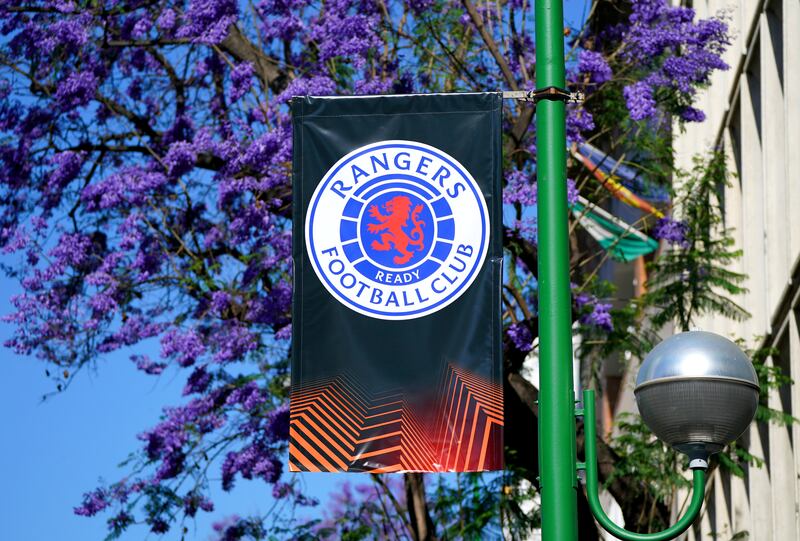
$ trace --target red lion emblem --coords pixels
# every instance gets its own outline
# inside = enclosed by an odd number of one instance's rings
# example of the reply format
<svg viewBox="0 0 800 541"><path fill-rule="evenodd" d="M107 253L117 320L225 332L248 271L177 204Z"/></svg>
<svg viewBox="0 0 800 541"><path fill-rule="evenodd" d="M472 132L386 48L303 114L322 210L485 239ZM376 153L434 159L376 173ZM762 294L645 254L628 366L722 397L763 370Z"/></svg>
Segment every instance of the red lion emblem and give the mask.
<svg viewBox="0 0 800 541"><path fill-rule="evenodd" d="M408 262L415 253L409 250L409 246L416 247L417 252L424 249L424 234L422 228L425 224L418 217L424 205L417 205L411 213L411 200L406 196L398 195L386 202L383 207L389 214L385 215L380 212L377 205L371 205L368 210L370 216L376 219L381 223L371 223L367 225L368 232L375 234L384 231L380 236L380 241L374 239L371 244L372 248L379 251L389 251L392 247L402 255L393 257L394 264L403 264ZM414 225L409 236L403 228L408 226L409 217Z"/></svg>

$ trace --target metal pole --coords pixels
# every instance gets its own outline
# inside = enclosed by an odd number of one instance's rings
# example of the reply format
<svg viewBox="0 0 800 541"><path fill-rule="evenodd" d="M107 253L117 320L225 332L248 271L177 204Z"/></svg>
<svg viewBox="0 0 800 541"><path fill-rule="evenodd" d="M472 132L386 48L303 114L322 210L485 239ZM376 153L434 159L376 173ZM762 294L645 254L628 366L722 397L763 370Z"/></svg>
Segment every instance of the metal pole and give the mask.
<svg viewBox="0 0 800 541"><path fill-rule="evenodd" d="M683 515L674 525L661 532L643 534L629 531L615 524L606 514L601 505L599 498L599 484L597 471L595 409L595 399L593 390L584 390L584 405L585 461L587 497L590 508L594 516L604 529L615 537L625 541L668 541L676 538L688 529L700 513L704 497L705 477L705 469L701 467L693 468L693 491L690 503Z"/></svg>
<svg viewBox="0 0 800 541"><path fill-rule="evenodd" d="M539 348L540 370L539 415L539 460L543 541L577 541L577 497L575 411L572 368L571 308L567 219L565 102L545 98L537 103L536 117L537 141L539 293ZM538 88L565 87L565 72L562 0L535 0L536 84Z"/></svg>

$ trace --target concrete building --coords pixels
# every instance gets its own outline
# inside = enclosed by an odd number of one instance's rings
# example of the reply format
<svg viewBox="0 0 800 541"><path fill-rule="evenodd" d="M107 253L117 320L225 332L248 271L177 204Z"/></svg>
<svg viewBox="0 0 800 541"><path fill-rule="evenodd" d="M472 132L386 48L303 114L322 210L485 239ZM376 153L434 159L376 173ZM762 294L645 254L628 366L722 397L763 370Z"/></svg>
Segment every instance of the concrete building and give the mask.
<svg viewBox="0 0 800 541"><path fill-rule="evenodd" d="M735 240L744 253L735 270L746 274L748 292L735 300L753 315L749 320L739 323L721 318L709 318L698 323L701 329L746 339L753 345L777 348L770 362L800 382L800 187L800 0L698 0L693 6L702 18L722 12L727 16L734 38L725 58L731 69L716 74L710 87L702 95L699 104L709 117L705 123L688 125L685 132L676 135L677 166L690 169L692 156L722 144L737 176L721 196L725 225L734 229ZM787 427L755 422L740 440L752 454L764 458L764 467L747 467L744 479L715 471L707 489L707 505L701 520L687 538L701 540L791 541L800 539L800 423ZM800 418L800 385L787 385L770 396L770 405Z"/></svg>

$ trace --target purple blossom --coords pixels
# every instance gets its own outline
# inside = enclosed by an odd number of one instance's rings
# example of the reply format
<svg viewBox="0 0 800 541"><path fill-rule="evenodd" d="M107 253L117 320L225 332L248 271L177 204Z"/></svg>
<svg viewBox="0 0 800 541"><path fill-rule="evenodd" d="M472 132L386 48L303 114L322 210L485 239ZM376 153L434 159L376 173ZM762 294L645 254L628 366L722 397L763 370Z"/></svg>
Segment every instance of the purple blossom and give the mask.
<svg viewBox="0 0 800 541"><path fill-rule="evenodd" d="M91 72L73 72L58 84L55 95L56 102L61 109L65 110L86 105L94 96L99 86L99 82L96 76Z"/></svg>
<svg viewBox="0 0 800 541"><path fill-rule="evenodd" d="M229 27L238 20L238 4L233 0L191 0L186 15L187 22L175 32L178 37L191 38L197 42L211 44L218 44L227 36Z"/></svg>
<svg viewBox="0 0 800 541"><path fill-rule="evenodd" d="M292 326L293 325L289 324L282 327L275 332L274 337L277 340L290 340L292 336Z"/></svg>
<svg viewBox="0 0 800 541"><path fill-rule="evenodd" d="M567 179L567 201L569 206L571 206L578 202L580 195L579 191L575 182L573 179Z"/></svg>
<svg viewBox="0 0 800 541"><path fill-rule="evenodd" d="M271 441L287 441L289 436L290 415L288 403L276 408L269 413L267 419L267 427L265 431Z"/></svg>
<svg viewBox="0 0 800 541"><path fill-rule="evenodd" d="M164 325L160 323L146 321L144 317L137 315L128 318L119 329L119 330L106 338L102 342L98 347L98 351L103 352L109 352L117 349L123 346L130 346L135 344L142 340L158 335L163 330Z"/></svg>
<svg viewBox="0 0 800 541"><path fill-rule="evenodd" d="M523 218L514 222L513 227L522 238L530 239L534 244L538 244L538 221L536 217L529 218Z"/></svg>
<svg viewBox="0 0 800 541"><path fill-rule="evenodd" d="M66 0L54 0L49 3L56 9L62 13L71 13L75 11L75 4L70 0L64 1Z"/></svg>
<svg viewBox="0 0 800 541"><path fill-rule="evenodd" d="M174 177L180 176L193 169L196 159L196 155L192 144L185 141L177 141L171 145L167 153L163 158L163 162L166 167L169 174Z"/></svg>
<svg viewBox="0 0 800 541"><path fill-rule="evenodd" d="M97 490L84 494L82 504L78 507L74 508L74 514L82 516L93 516L110 505L108 492L103 489L97 489Z"/></svg>
<svg viewBox="0 0 800 541"><path fill-rule="evenodd" d="M262 27L262 32L267 39L278 38L282 40L293 40L305 27L304 22L295 12L309 3L305 0L263 0L257 5L267 22Z"/></svg>
<svg viewBox="0 0 800 541"><path fill-rule="evenodd" d="M0 245L3 245L2 253L6 254L10 254L26 248L32 239L24 227L18 227L16 228L4 228L0 233Z"/></svg>
<svg viewBox="0 0 800 541"><path fill-rule="evenodd" d="M48 26L39 44L40 47L43 52L52 53L58 48L63 48L67 51L73 53L77 52L89 42L89 36L86 27L91 21L85 16L79 16L66 20L59 20Z"/></svg>
<svg viewBox="0 0 800 541"><path fill-rule="evenodd" d="M156 26L161 29L167 31L171 31L175 27L177 18L174 10L170 8L166 8L160 14L156 21Z"/></svg>
<svg viewBox="0 0 800 541"><path fill-rule="evenodd" d="M239 404L246 410L252 410L265 402L266 398L264 394L255 382L251 381L242 386L237 388L230 393L226 401L227 405Z"/></svg>
<svg viewBox="0 0 800 541"><path fill-rule="evenodd" d="M212 380L212 375L208 373L206 365L203 365L196 368L188 378L187 383L183 390L183 395L196 394L202 394L207 390Z"/></svg>
<svg viewBox="0 0 800 541"><path fill-rule="evenodd" d="M224 234L219 227L214 226L207 231L203 240L203 246L206 248L211 248L213 245L222 241L224 237Z"/></svg>
<svg viewBox="0 0 800 541"><path fill-rule="evenodd" d="M231 72L231 85L230 96L231 100L235 101L239 99L249 91L252 85L252 80L254 73L254 68L252 64L248 63L239 63Z"/></svg>
<svg viewBox="0 0 800 541"><path fill-rule="evenodd" d="M533 339L530 329L524 322L510 324L506 331L506 332L511 342L517 350L523 353L527 353L533 349L532 343Z"/></svg>
<svg viewBox="0 0 800 541"><path fill-rule="evenodd" d="M595 129L594 117L590 112L583 108L570 106L567 112L567 136L568 142L584 142L584 134Z"/></svg>
<svg viewBox="0 0 800 541"><path fill-rule="evenodd" d="M405 2L412 11L414 13L418 15L422 14L432 6L435 0L405 0Z"/></svg>
<svg viewBox="0 0 800 541"><path fill-rule="evenodd" d="M150 375L160 375L166 367L166 363L160 363L152 361L147 355L133 355L129 358L136 364L136 368Z"/></svg>
<svg viewBox="0 0 800 541"><path fill-rule="evenodd" d="M676 220L668 216L663 218L659 219L653 231L653 235L657 238L679 246L684 247L688 245L687 236L689 232L688 224L684 221L680 220Z"/></svg>
<svg viewBox="0 0 800 541"><path fill-rule="evenodd" d="M336 83L331 79L324 75L314 75L310 77L299 77L293 80L287 87L276 99L280 103L286 103L294 96L302 96L306 95L321 96L331 95L336 92Z"/></svg>
<svg viewBox="0 0 800 541"><path fill-rule="evenodd" d="M272 494L273 498L277 499L281 499L293 494L293 488L290 484L280 481L275 483L273 487Z"/></svg>
<svg viewBox="0 0 800 541"><path fill-rule="evenodd" d="M146 442L145 451L149 460L156 462L158 466L153 477L157 482L173 478L184 470L186 458L184 447L190 440L212 432L225 424L225 415L218 411L227 394L221 390L216 390L206 396L192 400L184 406L164 409L165 417L163 421L150 430L140 434L138 438Z"/></svg>
<svg viewBox="0 0 800 541"><path fill-rule="evenodd" d="M86 157L85 153L67 151L53 155L50 161L55 167L50 174L47 183L45 191L49 196L44 204L45 208L51 208L57 205L60 200L60 192L73 180L77 177L80 172Z"/></svg>
<svg viewBox="0 0 800 541"><path fill-rule="evenodd" d="M54 260L57 266L70 266L75 267L84 263L88 257L92 242L90 236L79 234L70 234L68 233L61 236L57 245L51 250L49 254Z"/></svg>
<svg viewBox="0 0 800 541"><path fill-rule="evenodd" d="M258 346L258 342L255 335L248 330L245 326L234 322L229 323L219 326L214 333L214 338L212 342L214 350L214 360L221 363L225 363L233 361L242 360L247 353L255 350Z"/></svg>
<svg viewBox="0 0 800 541"><path fill-rule="evenodd" d="M147 196L167 185L169 180L166 175L144 170L138 167L122 168L116 173L110 175L104 180L98 183L91 184L83 190L81 197L88 210L95 211L105 210L124 205L140 205L144 203Z"/></svg>
<svg viewBox="0 0 800 541"><path fill-rule="evenodd" d="M253 299L248 303L247 320L252 322L273 325L279 325L288 321L292 298L292 290L291 285L287 282L279 282L273 286L272 290L267 295Z"/></svg>
<svg viewBox="0 0 800 541"><path fill-rule="evenodd" d="M597 300L594 297L585 292L581 292L575 296L575 301L576 305L579 310L588 304Z"/></svg>
<svg viewBox="0 0 800 541"><path fill-rule="evenodd" d="M222 315L228 308L231 302L231 298L230 294L224 291L216 291L212 293L211 298L210 307L213 313L218 315Z"/></svg>
<svg viewBox="0 0 800 541"><path fill-rule="evenodd" d="M631 85L625 86L623 90L623 94L632 119L638 121L653 117L656 113L656 103L653 94L653 89L649 84L640 81Z"/></svg>
<svg viewBox="0 0 800 541"><path fill-rule="evenodd" d="M260 478L269 483L276 483L283 470L282 461L273 455L272 451L263 442L256 442L237 452L228 452L222 466L222 489L229 492L233 487L234 479L237 473L246 479Z"/></svg>
<svg viewBox="0 0 800 541"><path fill-rule="evenodd" d="M335 57L342 57L351 59L355 66L360 68L364 65L369 52L381 46L382 42L379 35L380 21L378 15L350 14L350 0L334 0L327 3L324 15L310 28L309 37L319 43L319 61L324 62Z"/></svg>
<svg viewBox="0 0 800 541"><path fill-rule="evenodd" d="M141 227L142 215L137 212L132 212L122 221L116 231L121 235L119 247L123 250L132 250L144 237Z"/></svg>
<svg viewBox="0 0 800 541"><path fill-rule="evenodd" d="M118 308L118 304L114 296L116 292L116 286L110 286L109 288L91 297L88 304L92 308L93 312L99 315L114 311Z"/></svg>
<svg viewBox="0 0 800 541"><path fill-rule="evenodd" d="M207 512L211 512L215 509L213 503L206 497L196 491L192 491L183 498L184 514L189 517L194 517L199 509Z"/></svg>
<svg viewBox="0 0 800 541"><path fill-rule="evenodd" d="M154 475L154 479L161 481L175 478L184 470L186 455L181 451L177 451L177 450L164 455Z"/></svg>
<svg viewBox="0 0 800 541"><path fill-rule="evenodd" d="M668 6L664 0L638 0L632 3L632 14L630 17L630 22L637 23L648 24L653 22L665 12Z"/></svg>
<svg viewBox="0 0 800 541"><path fill-rule="evenodd" d="M134 26L131 32L131 36L137 39L141 39L146 36L152 27L153 24L151 19L147 16L144 16L137 21Z"/></svg>
<svg viewBox="0 0 800 541"><path fill-rule="evenodd" d="M579 55L578 64L578 71L589 76L590 82L597 84L603 83L611 79L612 75L611 69L602 54L591 50L582 50Z"/></svg>
<svg viewBox="0 0 800 541"><path fill-rule="evenodd" d="M704 112L700 110L693 107L685 107L680 113L680 117L683 121L690 122L702 122L705 120L706 116Z"/></svg>
<svg viewBox="0 0 800 541"><path fill-rule="evenodd" d="M183 332L176 329L170 329L161 339L161 356L165 358L175 358L180 366L185 367L192 365L199 357L203 355L206 349L201 337L195 330L190 330Z"/></svg>
<svg viewBox="0 0 800 541"><path fill-rule="evenodd" d="M270 38L278 38L284 40L288 39L290 40L297 36L304 28L303 20L292 14L285 16L271 18L268 24L264 25L263 30L265 37Z"/></svg>
<svg viewBox="0 0 800 541"><path fill-rule="evenodd" d="M363 79L356 82L354 90L354 94L361 95L372 95L385 94L389 93L394 86L394 82L389 79L370 78L368 79Z"/></svg>
<svg viewBox="0 0 800 541"><path fill-rule="evenodd" d="M596 302L591 311L580 317L580 322L584 324L590 325L609 332L613 331L613 324L612 317L610 313L612 306L610 303L606 303Z"/></svg>
<svg viewBox="0 0 800 541"><path fill-rule="evenodd" d="M506 186L503 191L503 202L507 204L519 203L523 205L530 206L536 205L537 199L537 185L528 174L522 171L512 169L506 173Z"/></svg>
<svg viewBox="0 0 800 541"><path fill-rule="evenodd" d="M706 19L694 22L695 13L692 9L679 6L671 6L664 0L638 0L633 2L629 30L624 34L625 46L622 56L637 63L650 72L645 79L625 88L625 97L633 120L640 120L653 117L655 105L654 94L656 89L661 89L680 103L693 99L698 86L707 84L713 70L724 70L728 68L720 56L729 42L726 24L718 18ZM680 107L676 112L686 121L696 121L700 116L699 112L691 108Z"/></svg>

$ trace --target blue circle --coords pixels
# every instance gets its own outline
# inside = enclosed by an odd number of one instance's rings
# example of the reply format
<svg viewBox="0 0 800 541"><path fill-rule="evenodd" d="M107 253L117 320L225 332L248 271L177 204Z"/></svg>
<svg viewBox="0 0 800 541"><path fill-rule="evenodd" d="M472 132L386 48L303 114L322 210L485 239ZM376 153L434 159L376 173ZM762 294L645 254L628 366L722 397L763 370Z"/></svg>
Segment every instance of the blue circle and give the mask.
<svg viewBox="0 0 800 541"><path fill-rule="evenodd" d="M418 150L429 153L437 157L452 167L466 179L468 175L455 163L441 154L429 148L411 144L388 143L390 144L371 146L353 155L347 160L342 162L321 181L322 189L319 193L323 193L324 189L341 169L355 158L376 150L391 148L405 148ZM349 304L361 310L379 315L392 316L412 316L417 314L432 312L438 306L449 301L454 295L458 295L463 287L470 282L472 276L479 271L480 266L476 263L469 271L467 276L458 287L449 294L432 305L425 308L407 311L402 313L373 309L367 306L356 302L340 294L339 298ZM487 219L481 211L481 240L477 247L482 247L486 239L488 226ZM313 234L309 236L311 254L318 268L322 268L316 253ZM319 197L311 201L309 221L313 224ZM467 182L468 187L477 201L481 202L482 196L473 183ZM329 287L335 291L339 291L323 271L322 276ZM477 262L482 259L479 251Z"/></svg>
<svg viewBox="0 0 800 541"><path fill-rule="evenodd" d="M423 199L412 192L391 190L379 194L364 205L359 225L359 235L362 249L367 257L378 265L390 270L401 270L417 265L425 259L435 242L435 220L429 207Z"/></svg>

